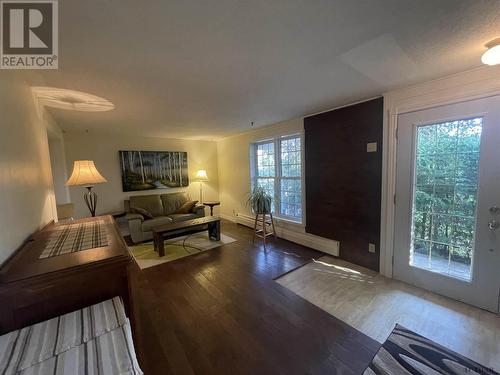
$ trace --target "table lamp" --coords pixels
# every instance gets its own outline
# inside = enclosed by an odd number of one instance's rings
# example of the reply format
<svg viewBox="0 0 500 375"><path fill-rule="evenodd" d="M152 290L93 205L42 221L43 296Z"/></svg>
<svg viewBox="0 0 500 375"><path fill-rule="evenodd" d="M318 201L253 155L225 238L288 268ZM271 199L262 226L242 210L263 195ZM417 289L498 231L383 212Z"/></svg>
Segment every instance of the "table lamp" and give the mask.
<svg viewBox="0 0 500 375"><path fill-rule="evenodd" d="M195 177L195 181L199 182L200 184L200 198L199 202L202 204L203 204L202 191L202 186L203 182L205 182L209 180L207 175L206 170L201 169L197 171Z"/></svg>
<svg viewBox="0 0 500 375"><path fill-rule="evenodd" d="M84 195L85 202L92 216L95 217L97 202L97 194L91 188L96 184L108 182L97 170L93 161L89 160L78 160L73 162L74 164L72 173L65 185L72 186L82 185L87 188L87 192Z"/></svg>

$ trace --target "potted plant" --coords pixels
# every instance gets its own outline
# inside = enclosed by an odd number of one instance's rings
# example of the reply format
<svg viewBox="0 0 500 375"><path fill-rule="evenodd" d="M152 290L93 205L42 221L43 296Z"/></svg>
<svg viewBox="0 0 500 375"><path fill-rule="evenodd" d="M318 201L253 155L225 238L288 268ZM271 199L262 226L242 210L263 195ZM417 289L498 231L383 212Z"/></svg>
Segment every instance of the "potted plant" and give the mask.
<svg viewBox="0 0 500 375"><path fill-rule="evenodd" d="M261 186L255 186L249 196L247 203L252 209L255 214L267 214L271 213L272 196L267 193Z"/></svg>

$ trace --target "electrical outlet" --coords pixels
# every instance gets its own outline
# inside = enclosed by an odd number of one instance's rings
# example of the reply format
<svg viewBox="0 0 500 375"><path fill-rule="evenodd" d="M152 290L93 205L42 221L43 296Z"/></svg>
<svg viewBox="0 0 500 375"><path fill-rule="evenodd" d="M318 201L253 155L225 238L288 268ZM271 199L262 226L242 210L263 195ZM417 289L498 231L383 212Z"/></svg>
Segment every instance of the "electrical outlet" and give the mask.
<svg viewBox="0 0 500 375"><path fill-rule="evenodd" d="M376 251L376 245L372 243L369 243L368 250L371 253L375 253Z"/></svg>
<svg viewBox="0 0 500 375"><path fill-rule="evenodd" d="M373 143L367 143L366 146L366 150L368 153L373 152L377 152L377 143L375 142L371 142Z"/></svg>

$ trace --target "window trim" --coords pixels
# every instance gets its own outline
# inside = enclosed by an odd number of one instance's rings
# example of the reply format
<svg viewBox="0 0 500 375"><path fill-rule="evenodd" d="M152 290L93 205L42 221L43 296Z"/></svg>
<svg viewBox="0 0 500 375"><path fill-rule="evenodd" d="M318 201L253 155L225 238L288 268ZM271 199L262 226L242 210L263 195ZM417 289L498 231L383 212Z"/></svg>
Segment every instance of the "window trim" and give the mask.
<svg viewBox="0 0 500 375"><path fill-rule="evenodd" d="M251 168L251 186L252 190L256 185L257 179L274 179L274 195L273 199L274 207L274 218L281 219L297 224L304 224L305 204L304 199L305 195L304 186L304 138L302 132L273 138L269 138L252 143L251 152L251 164L253 164ZM281 203L280 199L281 193L281 180L301 180L301 218L281 214ZM301 162L300 173L300 177L282 177L281 154L281 141L298 138L300 139L300 156ZM266 144L274 144L274 163L275 169L274 177L260 177L258 172L257 151L259 145L263 145Z"/></svg>

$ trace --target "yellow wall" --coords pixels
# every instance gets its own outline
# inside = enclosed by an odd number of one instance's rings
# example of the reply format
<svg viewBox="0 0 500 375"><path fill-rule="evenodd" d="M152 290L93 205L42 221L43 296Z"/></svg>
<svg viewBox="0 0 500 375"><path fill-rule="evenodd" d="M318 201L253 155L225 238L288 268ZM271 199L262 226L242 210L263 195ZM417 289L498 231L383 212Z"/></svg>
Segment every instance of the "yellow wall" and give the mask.
<svg viewBox="0 0 500 375"><path fill-rule="evenodd" d="M199 182L191 182L197 169L206 169L209 181L203 183L203 200L219 200L218 189L217 149L216 142L142 137L111 134L100 134L89 132L73 132L69 131L64 133L64 144L66 152L67 171L71 174L73 161L87 159L94 160L97 168L109 182L94 186L94 190L98 195L97 214L102 214L120 211L123 209L123 201L132 195L155 194L178 191L187 191L193 200L199 199ZM156 151L186 151L188 155L188 162L190 185L186 188L165 189L134 192L122 192L121 167L119 156L119 150ZM89 216L89 212L83 200L83 194L86 190L81 186L72 186L70 190L71 200L75 205L75 214L77 218Z"/></svg>
<svg viewBox="0 0 500 375"><path fill-rule="evenodd" d="M0 217L0 263L4 262L23 242L29 235L55 218L54 198L46 129L47 123L53 120L45 113L39 114L34 102L29 85L24 80L21 75L8 75L3 72L0 83Z"/></svg>

